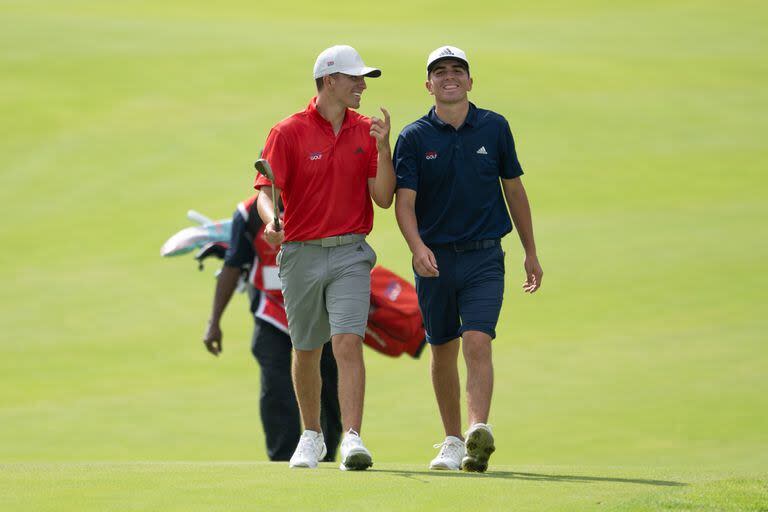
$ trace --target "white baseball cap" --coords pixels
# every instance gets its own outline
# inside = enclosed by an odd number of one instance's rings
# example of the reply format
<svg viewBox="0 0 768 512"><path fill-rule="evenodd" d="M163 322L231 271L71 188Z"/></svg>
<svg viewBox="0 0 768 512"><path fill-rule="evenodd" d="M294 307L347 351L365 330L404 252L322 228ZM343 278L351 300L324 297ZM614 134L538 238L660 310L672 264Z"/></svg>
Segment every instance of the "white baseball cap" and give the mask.
<svg viewBox="0 0 768 512"><path fill-rule="evenodd" d="M360 54L353 48L347 45L336 45L322 51L315 62L313 75L315 79L334 73L342 73L353 76L359 76L378 77L382 74L380 69L365 66Z"/></svg>
<svg viewBox="0 0 768 512"><path fill-rule="evenodd" d="M447 59L454 59L463 62L469 70L469 63L464 51L454 46L441 46L430 53L427 60L427 75L431 70L439 61Z"/></svg>

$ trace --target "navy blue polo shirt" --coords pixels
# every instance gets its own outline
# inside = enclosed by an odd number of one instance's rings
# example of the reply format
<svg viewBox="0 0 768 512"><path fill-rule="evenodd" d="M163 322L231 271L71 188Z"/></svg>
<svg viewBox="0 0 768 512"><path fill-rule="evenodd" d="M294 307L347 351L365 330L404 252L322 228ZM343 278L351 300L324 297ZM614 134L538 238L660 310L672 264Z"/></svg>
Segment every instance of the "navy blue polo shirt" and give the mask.
<svg viewBox="0 0 768 512"><path fill-rule="evenodd" d="M411 189L417 192L415 210L420 236L426 245L500 238L512 231L512 225L500 183L498 178L511 179L522 175L523 171L517 157L514 142L509 125L504 117L492 111L480 109L470 102L468 114L464 123L458 130L438 118L433 107L426 115L405 127L398 137L393 156L397 179L397 187Z"/></svg>

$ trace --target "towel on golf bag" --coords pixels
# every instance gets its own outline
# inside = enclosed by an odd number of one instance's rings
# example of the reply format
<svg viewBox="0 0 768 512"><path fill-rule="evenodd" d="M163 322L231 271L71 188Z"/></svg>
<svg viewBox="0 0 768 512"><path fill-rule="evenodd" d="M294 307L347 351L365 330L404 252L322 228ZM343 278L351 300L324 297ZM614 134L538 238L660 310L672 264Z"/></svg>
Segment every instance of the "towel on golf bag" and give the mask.
<svg viewBox="0 0 768 512"><path fill-rule="evenodd" d="M364 342L377 351L396 358L404 352L418 359L425 344L426 339L422 316L419 309L417 295L414 286L393 272L381 266L375 266L371 272L371 304Z"/></svg>

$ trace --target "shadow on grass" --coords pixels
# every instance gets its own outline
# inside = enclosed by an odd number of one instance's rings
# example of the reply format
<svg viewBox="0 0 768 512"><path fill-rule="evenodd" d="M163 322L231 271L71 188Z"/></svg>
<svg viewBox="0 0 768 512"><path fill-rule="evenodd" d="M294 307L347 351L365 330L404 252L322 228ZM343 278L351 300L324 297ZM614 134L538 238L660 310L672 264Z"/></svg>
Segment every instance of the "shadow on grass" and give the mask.
<svg viewBox="0 0 768 512"><path fill-rule="evenodd" d="M675 487L682 487L690 484L681 482L660 480L590 476L574 475L560 475L514 472L508 471L491 471L484 473L444 472L435 471L389 470L371 470L378 473L386 473L428 483L418 477L424 477L471 478L540 481L586 483L604 482L630 484Z"/></svg>

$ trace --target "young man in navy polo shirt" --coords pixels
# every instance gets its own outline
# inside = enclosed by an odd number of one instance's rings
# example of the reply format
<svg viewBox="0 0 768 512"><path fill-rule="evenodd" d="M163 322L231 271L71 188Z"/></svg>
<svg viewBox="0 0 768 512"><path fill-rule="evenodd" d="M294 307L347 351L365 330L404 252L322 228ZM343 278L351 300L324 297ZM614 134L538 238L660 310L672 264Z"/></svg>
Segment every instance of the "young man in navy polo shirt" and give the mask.
<svg viewBox="0 0 768 512"><path fill-rule="evenodd" d="M260 176L255 183L256 188L275 186L280 191L285 210L284 231L275 231L271 194L262 192L258 200L259 214L266 224L265 232L268 242L282 245L279 257L279 273L294 351L293 381L305 430L289 463L292 468L315 468L326 452L320 421L320 360L323 346L330 337L338 368L338 394L345 433L341 446L341 470L364 470L372 465L372 457L359 436L362 421L365 380L362 346L370 304L370 272L376 260L375 252L364 240L373 225L372 198L380 207L389 208L393 199L395 180L389 141L390 123L388 113L383 109L384 119L369 118L356 113L366 86L365 78L381 76L380 70L366 66L357 51L350 46L340 45L325 49L317 58L313 72L318 93L306 108L275 125L268 136L263 155L270 162L275 178L274 184Z"/></svg>
<svg viewBox="0 0 768 512"><path fill-rule="evenodd" d="M508 123L501 115L475 107L467 98L473 84L465 52L455 47L444 45L428 56L426 88L435 99L435 106L423 117L405 127L399 136L393 155L397 177L396 212L398 223L411 251L419 302L432 352L432 380L446 435L438 456L430 462L430 469L445 470L486 471L490 454L495 450L493 435L487 423L493 387L493 371L491 347L504 293L504 254L499 240L512 230L511 216L526 254L524 266L527 278L522 290L531 294L539 288L543 273L537 257L529 203L520 177L523 173L517 158L514 143ZM461 430L460 387L457 364L460 338L464 339L462 347L467 369L467 403L470 428L463 437Z"/></svg>

